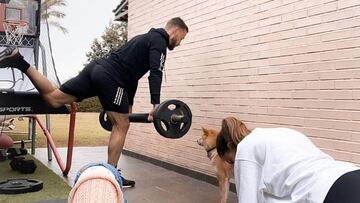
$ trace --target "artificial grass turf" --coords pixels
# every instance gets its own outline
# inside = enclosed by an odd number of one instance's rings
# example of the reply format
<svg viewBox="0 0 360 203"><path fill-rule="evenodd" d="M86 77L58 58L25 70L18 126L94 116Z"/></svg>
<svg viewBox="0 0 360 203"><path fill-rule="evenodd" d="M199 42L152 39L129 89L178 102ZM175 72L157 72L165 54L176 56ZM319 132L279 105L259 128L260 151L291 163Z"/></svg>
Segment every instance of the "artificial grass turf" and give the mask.
<svg viewBox="0 0 360 203"><path fill-rule="evenodd" d="M43 181L43 189L39 191L21 194L10 194L12 195L4 194L0 194L0 203L18 203L35 202L47 200L67 200L71 187L60 177L40 162L30 155L26 155L25 158L34 160L37 166L36 171L32 174L23 174L17 171L12 170L9 164L10 160L0 162L0 181L5 180L12 178L20 178L37 179Z"/></svg>

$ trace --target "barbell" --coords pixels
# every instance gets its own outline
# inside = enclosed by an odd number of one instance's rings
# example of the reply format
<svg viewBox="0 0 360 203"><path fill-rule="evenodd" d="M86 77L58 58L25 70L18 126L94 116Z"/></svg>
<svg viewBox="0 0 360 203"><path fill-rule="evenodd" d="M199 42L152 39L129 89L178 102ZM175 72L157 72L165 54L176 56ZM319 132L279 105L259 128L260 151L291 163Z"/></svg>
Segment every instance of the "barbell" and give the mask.
<svg viewBox="0 0 360 203"><path fill-rule="evenodd" d="M192 114L190 108L183 102L179 100L166 100L159 105L155 110L153 116L153 122L154 126L158 133L164 137L169 138L175 139L183 137L187 133L191 126L192 120ZM112 124L111 120L107 116L105 111L101 110L99 117L99 121L102 127L106 130L111 131L112 129ZM148 119L149 114L143 113L139 113L137 114L130 114L129 117L130 122L146 123L150 123Z"/></svg>

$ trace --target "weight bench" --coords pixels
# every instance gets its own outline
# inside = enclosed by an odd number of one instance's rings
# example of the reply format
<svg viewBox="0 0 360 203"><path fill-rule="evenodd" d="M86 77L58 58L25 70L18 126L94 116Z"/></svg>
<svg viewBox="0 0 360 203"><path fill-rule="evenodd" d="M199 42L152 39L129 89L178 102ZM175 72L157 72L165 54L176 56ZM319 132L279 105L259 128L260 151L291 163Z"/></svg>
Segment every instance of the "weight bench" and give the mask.
<svg viewBox="0 0 360 203"><path fill-rule="evenodd" d="M39 125L47 139L49 145L54 154L58 164L61 169L64 176L67 175L71 167L73 146L74 136L75 122L76 112L76 106L74 102L70 106L70 110L65 106L58 108L54 108L50 106L43 100L38 92L23 92L15 91L11 89L6 89L4 90L0 90L0 115L21 115L28 118L35 120L29 128L30 130L29 139L31 136L31 154L35 154L35 132L36 122ZM66 165L64 164L56 147L49 130L50 129L48 117L47 119L46 126L42 123L40 119L35 114L70 114L67 157ZM48 160L51 161L51 152L48 147Z"/></svg>

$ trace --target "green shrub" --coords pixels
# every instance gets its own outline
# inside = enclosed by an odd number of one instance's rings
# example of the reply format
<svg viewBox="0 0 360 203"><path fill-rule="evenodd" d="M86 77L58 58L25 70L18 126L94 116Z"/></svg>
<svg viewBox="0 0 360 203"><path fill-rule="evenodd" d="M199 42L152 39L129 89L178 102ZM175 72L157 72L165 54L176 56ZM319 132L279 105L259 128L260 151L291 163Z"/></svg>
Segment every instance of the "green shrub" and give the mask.
<svg viewBox="0 0 360 203"><path fill-rule="evenodd" d="M80 101L77 105L77 111L80 112L99 112L101 108L102 108L99 100L98 97L93 97L86 99L81 102Z"/></svg>

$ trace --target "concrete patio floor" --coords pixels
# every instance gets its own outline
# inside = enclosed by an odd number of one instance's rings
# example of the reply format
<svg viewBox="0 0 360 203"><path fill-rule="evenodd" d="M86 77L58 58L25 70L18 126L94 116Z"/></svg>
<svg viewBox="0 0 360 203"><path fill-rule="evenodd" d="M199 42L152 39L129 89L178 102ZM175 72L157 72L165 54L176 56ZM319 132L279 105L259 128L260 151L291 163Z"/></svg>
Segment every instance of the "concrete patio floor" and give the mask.
<svg viewBox="0 0 360 203"><path fill-rule="evenodd" d="M219 202L220 198L218 187L208 183L175 172L129 156L122 155L118 165L120 167L125 178L135 180L137 185L133 188L128 188L124 191L129 203L215 203ZM34 156L60 176L71 186L73 185L76 174L80 168L88 163L95 162L102 162L106 161L107 153L107 147L74 147L72 166L70 171L67 177L63 177L59 167L54 156L52 161L48 163L47 156L47 148L37 148ZM236 194L232 192L229 192L228 202L233 203L237 201ZM66 160L66 148L59 148L59 152L61 155L63 160Z"/></svg>

